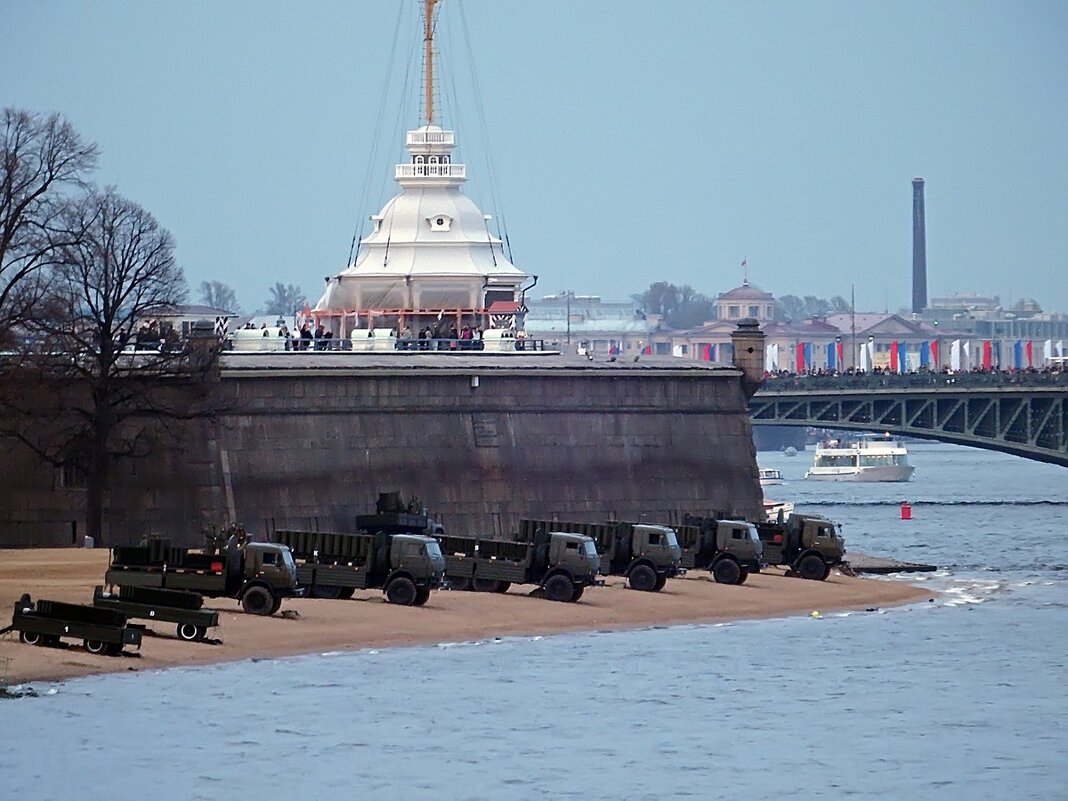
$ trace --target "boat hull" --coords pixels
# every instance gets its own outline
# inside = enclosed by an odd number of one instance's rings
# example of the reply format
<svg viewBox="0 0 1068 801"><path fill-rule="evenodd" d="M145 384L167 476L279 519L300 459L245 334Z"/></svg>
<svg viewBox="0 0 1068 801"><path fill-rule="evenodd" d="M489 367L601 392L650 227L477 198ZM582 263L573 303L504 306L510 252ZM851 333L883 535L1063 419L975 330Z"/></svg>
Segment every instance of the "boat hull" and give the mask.
<svg viewBox="0 0 1068 801"><path fill-rule="evenodd" d="M811 480L846 482L897 482L901 483L911 481L916 467L909 465L889 465L858 468L845 472L837 472L817 473L812 470L806 473L805 480Z"/></svg>

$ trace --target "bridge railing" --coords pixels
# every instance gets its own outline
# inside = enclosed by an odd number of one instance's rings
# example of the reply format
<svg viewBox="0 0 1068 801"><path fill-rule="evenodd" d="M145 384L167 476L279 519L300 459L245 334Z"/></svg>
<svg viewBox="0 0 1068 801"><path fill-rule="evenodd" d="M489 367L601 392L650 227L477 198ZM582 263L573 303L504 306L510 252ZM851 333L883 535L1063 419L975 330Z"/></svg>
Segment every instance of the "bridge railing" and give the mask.
<svg viewBox="0 0 1068 801"><path fill-rule="evenodd" d="M963 372L951 373L926 372L901 374L887 373L826 374L767 376L758 393L789 391L821 392L839 390L890 389L922 388L1003 387L1068 388L1068 372L1058 370L1024 371Z"/></svg>

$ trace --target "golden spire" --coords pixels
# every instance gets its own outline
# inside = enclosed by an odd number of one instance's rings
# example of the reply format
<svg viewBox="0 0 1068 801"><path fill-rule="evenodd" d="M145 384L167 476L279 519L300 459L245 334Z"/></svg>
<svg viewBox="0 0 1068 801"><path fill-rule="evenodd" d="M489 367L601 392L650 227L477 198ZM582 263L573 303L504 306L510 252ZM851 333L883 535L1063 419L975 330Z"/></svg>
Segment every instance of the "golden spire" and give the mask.
<svg viewBox="0 0 1068 801"><path fill-rule="evenodd" d="M432 124L434 115L433 90L433 17L434 7L438 0L424 0L424 54L425 76L425 119L426 125Z"/></svg>

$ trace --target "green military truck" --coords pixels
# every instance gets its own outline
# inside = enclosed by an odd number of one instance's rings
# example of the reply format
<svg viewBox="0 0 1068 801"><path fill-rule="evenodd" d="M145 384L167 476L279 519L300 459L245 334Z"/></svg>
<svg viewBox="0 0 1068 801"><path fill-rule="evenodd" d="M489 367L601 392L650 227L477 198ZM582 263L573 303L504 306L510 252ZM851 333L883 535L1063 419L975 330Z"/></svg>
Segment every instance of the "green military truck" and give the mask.
<svg viewBox="0 0 1068 801"><path fill-rule="evenodd" d="M0 630L0 634L13 630L18 631L21 642L31 645L57 646L63 638L80 639L85 649L90 653L114 656L120 655L127 644L140 648L144 626L128 624L126 615L118 611L43 599L34 603L27 593L16 602L11 626Z"/></svg>
<svg viewBox="0 0 1068 801"><path fill-rule="evenodd" d="M716 583L740 585L746 581L750 573L756 573L760 571L763 548L755 526L747 521L690 515L683 517L683 525L674 527L682 552L682 565L686 568L708 569Z"/></svg>
<svg viewBox="0 0 1068 801"><path fill-rule="evenodd" d="M595 524L529 520L519 521L518 541L534 542L539 532L559 532L579 534L592 538L600 557L600 571L602 575L617 575L626 577L631 588L644 591L661 591L669 578L684 574L681 564L681 551L674 530L660 525L617 522Z"/></svg>
<svg viewBox="0 0 1068 801"><path fill-rule="evenodd" d="M788 565L794 573L805 579L822 581L827 578L832 567L845 564L845 543L837 524L825 518L794 513L783 522L764 522L755 524L759 537L762 542L764 563L772 565Z"/></svg>
<svg viewBox="0 0 1068 801"><path fill-rule="evenodd" d="M594 541L587 536L541 529L533 533L528 541L499 540L440 534L436 535L445 559L447 581L451 589L504 593L514 584L537 584L549 600L573 603L581 598L586 587L599 584L598 573L600 562Z"/></svg>
<svg viewBox="0 0 1068 801"><path fill-rule="evenodd" d="M307 588L312 598L351 598L356 589L383 589L388 603L420 607L428 601L432 590L443 585L446 564L436 539L411 532L424 530L425 518L418 515L395 514L357 516L357 524L362 531L354 533L337 533L277 530L271 536L272 540L291 549L295 558L297 579L300 585Z"/></svg>
<svg viewBox="0 0 1068 801"><path fill-rule="evenodd" d="M93 603L94 607L116 610L130 618L176 624L177 637L188 642L198 642L204 639L209 628L218 627L219 615L217 610L203 609L203 596L198 593L179 590L158 589L146 587L121 587L118 594L110 593L98 585L94 591Z"/></svg>
<svg viewBox="0 0 1068 801"><path fill-rule="evenodd" d="M147 536L138 546L118 546L113 549L104 582L110 587L141 587L191 591L210 597L228 597L237 599L246 613L267 616L278 611L284 598L304 595L297 583L296 567L289 549L279 544L251 542L242 529L234 528L221 535L208 534L206 549L196 550L173 546L168 539Z"/></svg>

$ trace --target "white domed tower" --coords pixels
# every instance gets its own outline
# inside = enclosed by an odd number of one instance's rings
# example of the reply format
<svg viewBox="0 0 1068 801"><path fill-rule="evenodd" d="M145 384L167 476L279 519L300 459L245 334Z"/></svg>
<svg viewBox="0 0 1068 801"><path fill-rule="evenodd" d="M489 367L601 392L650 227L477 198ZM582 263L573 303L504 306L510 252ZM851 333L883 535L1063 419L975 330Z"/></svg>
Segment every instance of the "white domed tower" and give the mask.
<svg viewBox="0 0 1068 801"><path fill-rule="evenodd" d="M452 162L456 134L434 124L432 53L433 8L438 0L424 0L426 89L425 124L405 135L409 161L395 166L395 179L403 190L387 202L379 214L372 216L373 231L362 239L355 262L338 275L328 278L326 289L312 314L325 322L336 317L335 331L345 337L354 327L409 326L413 329L443 319L446 324L508 327L515 324L522 298L522 284L530 277L507 260L501 240L489 232L489 218L461 191L467 175L465 165Z"/></svg>

